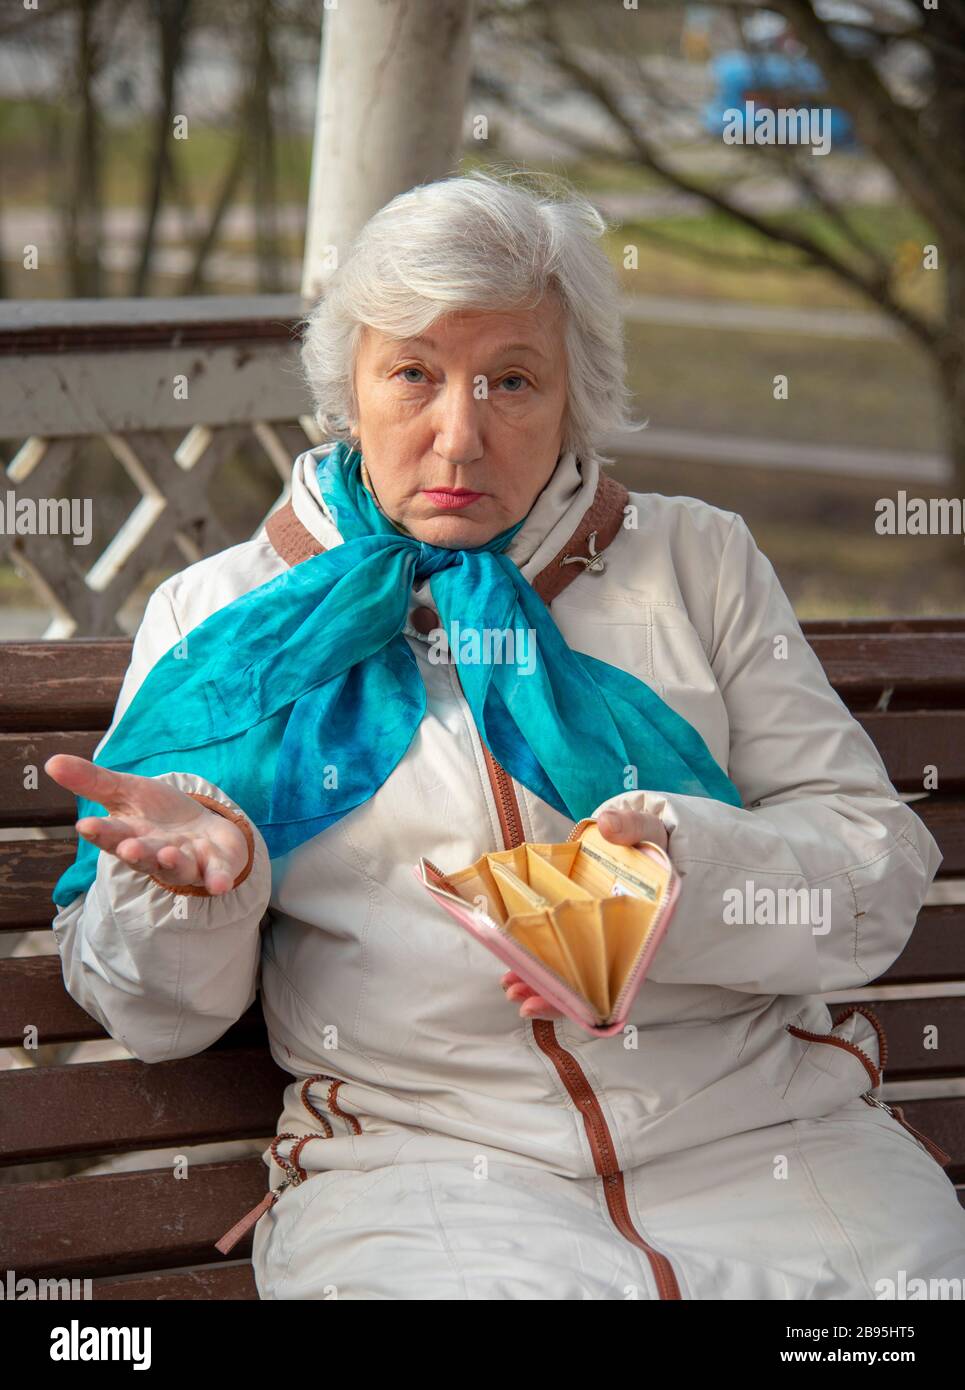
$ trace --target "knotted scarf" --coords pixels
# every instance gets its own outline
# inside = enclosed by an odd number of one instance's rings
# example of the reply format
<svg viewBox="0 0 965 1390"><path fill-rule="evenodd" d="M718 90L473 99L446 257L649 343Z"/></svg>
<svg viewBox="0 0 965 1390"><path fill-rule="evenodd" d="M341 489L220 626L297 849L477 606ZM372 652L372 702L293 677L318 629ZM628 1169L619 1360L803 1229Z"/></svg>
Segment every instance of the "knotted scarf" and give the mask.
<svg viewBox="0 0 965 1390"><path fill-rule="evenodd" d="M317 462L318 486L344 542L288 569L209 615L154 664L93 762L102 767L147 776L175 770L197 774L225 792L260 830L273 859L314 837L375 795L405 755L426 711L427 697L418 662L403 633L413 588L427 580L445 634L510 634L535 648L535 661L502 660L511 644L477 640L479 659L464 661L452 646L466 700L484 744L514 779L574 822L626 787L627 770L635 768L638 786L741 804L740 794L712 757L699 733L642 681L619 668L570 648L538 593L503 552L523 521L478 546L462 549L433 546L399 530L361 481L361 454L339 443ZM53 901L61 907L91 887L100 849L81 838L76 859L55 885ZM78 796L78 816L106 816L107 809Z"/></svg>

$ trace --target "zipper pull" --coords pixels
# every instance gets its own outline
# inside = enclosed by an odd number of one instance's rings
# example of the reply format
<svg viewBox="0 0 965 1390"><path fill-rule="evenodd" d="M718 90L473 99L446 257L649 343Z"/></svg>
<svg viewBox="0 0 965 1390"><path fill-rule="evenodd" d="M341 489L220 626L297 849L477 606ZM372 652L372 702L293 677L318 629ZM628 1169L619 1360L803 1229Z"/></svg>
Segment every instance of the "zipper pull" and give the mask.
<svg viewBox="0 0 965 1390"><path fill-rule="evenodd" d="M225 1256L274 1204L285 1189L292 1184L292 1177L287 1177L277 1188L271 1191L253 1208L223 1235L214 1245Z"/></svg>
<svg viewBox="0 0 965 1390"><path fill-rule="evenodd" d="M904 1114L900 1106L896 1105L892 1111L893 1116L924 1146L939 1165L944 1168L951 1162L951 1155L944 1151L940 1146L914 1127L905 1119Z"/></svg>
<svg viewBox="0 0 965 1390"><path fill-rule="evenodd" d="M933 1141L909 1123L899 1105L892 1106L884 1102L868 1093L863 1093L862 1098L869 1104L875 1105L884 1110L890 1115L921 1143L935 1161L944 1169L951 1161L951 1156Z"/></svg>

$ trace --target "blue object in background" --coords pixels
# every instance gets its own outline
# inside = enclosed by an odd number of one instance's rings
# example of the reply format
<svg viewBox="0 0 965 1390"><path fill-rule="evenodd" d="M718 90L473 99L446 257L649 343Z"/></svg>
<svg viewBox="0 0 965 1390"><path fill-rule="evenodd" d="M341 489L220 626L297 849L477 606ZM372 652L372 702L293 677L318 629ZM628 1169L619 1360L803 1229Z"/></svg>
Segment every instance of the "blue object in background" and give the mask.
<svg viewBox="0 0 965 1390"><path fill-rule="evenodd" d="M752 100L756 111L819 106L827 106L831 109L830 134L832 148L856 148L858 144L850 118L840 107L819 98L826 88L824 78L819 66L809 59L776 52L750 54L736 49L719 54L710 63L716 86L714 98L703 109L703 122L706 129L715 136L722 137L726 123L733 126L743 136L745 103ZM739 111L739 118L726 117L727 111Z"/></svg>

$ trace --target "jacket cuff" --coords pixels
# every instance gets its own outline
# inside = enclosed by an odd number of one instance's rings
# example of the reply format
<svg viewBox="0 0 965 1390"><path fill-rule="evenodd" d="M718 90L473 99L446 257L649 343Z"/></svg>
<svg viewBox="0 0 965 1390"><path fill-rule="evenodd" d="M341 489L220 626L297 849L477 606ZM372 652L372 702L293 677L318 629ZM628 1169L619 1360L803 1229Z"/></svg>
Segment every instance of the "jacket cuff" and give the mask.
<svg viewBox="0 0 965 1390"><path fill-rule="evenodd" d="M231 891L237 888L247 879L253 867L255 843L252 827L247 817L242 812L236 812L215 799L202 793L189 791L185 794L193 798L207 809L223 816L239 827L245 836L248 850L247 862L234 881ZM204 886L194 885L172 885L145 871L147 877L159 886L174 894L204 897L221 896L225 895L212 895Z"/></svg>

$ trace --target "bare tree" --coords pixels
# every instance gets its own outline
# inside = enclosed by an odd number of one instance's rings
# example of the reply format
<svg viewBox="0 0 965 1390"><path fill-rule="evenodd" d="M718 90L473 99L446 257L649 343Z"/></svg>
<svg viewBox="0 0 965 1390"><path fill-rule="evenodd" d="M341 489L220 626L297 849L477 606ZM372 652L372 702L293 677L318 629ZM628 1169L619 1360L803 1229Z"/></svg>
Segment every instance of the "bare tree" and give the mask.
<svg viewBox="0 0 965 1390"><path fill-rule="evenodd" d="M133 296L143 296L147 290L156 232L164 187L171 182L173 167L171 148L178 72L185 54L192 0L149 0L149 12L157 35L160 58L160 87L152 137L148 144L145 218L141 236L141 242L130 291Z"/></svg>
<svg viewBox="0 0 965 1390"><path fill-rule="evenodd" d="M74 52L73 96L79 111L79 118L73 128L69 191L62 205L63 239L70 293L75 297L97 297L103 292L99 249L102 243L102 123L94 91L96 79L105 61L105 43L97 19L103 0L78 0L76 10L77 40Z"/></svg>
<svg viewBox="0 0 965 1390"><path fill-rule="evenodd" d="M755 233L760 239L792 250L791 265L821 268L888 315L924 350L936 371L946 405L948 445L963 496L965 485L965 7L957 0L899 23L894 7L863 0L869 24L844 26L819 16L812 0L767 0L766 9L781 12L824 75L832 100L849 113L860 142L888 171L930 228L944 273L945 295L942 314L930 317L910 301L900 282L894 256L887 258L857 228L844 201L831 193L798 150L749 146L747 151L774 160L796 179L806 203L821 210L839 235L832 239L798 222L766 216L741 199L733 180L714 183L684 173L651 128L638 97L645 95L650 109L680 110L680 93L667 93L627 38L627 12L621 7L599 7L585 0L487 0L480 19L512 34L531 56L605 116L614 140L602 143L562 124L516 86L511 88L492 76L482 79L483 90L505 102L532 125L581 156L646 169L674 189L693 196ZM911 41L927 54L930 66L923 101L917 106L899 98L880 74L882 59L895 45ZM740 20L765 7L756 0L708 0ZM641 0L654 11L684 11L684 0ZM845 30L861 30L862 45L846 42ZM647 232L655 240L673 243L666 233Z"/></svg>

